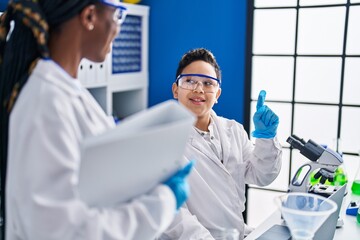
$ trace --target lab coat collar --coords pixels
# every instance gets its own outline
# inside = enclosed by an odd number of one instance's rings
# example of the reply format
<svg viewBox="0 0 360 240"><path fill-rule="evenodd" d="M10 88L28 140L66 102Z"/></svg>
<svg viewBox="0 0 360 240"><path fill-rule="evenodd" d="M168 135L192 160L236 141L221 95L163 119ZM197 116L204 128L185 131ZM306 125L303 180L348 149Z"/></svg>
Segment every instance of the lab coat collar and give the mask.
<svg viewBox="0 0 360 240"><path fill-rule="evenodd" d="M213 110L211 113L212 121L213 119L215 126L213 127L217 127L220 136L220 140L222 147L223 154L223 159L218 159L216 155L208 144L201 144L204 140L202 136L193 128L192 131L193 131L191 135L194 136L189 139L189 140L192 146L197 149L204 154L218 166L229 174L230 174L225 167L229 157L230 145L228 141L228 137L225 137L232 131L225 127L226 126L221 126L222 123L218 120L217 114ZM223 160L223 163L221 163L221 160Z"/></svg>
<svg viewBox="0 0 360 240"><path fill-rule="evenodd" d="M193 147L197 149L204 154L218 165L219 165L219 161L220 161L213 152L211 148L208 144L203 144L203 141L206 141L202 138L204 137L200 135L195 128L192 128L191 138L189 139L190 143Z"/></svg>
<svg viewBox="0 0 360 240"><path fill-rule="evenodd" d="M82 86L80 80L76 78L71 77L64 69L51 59L40 59L37 64L32 74L38 75L38 78L43 79L60 88L71 96L78 97L82 101L84 105L88 106L86 111L87 111L89 118L95 121L95 119L103 119L103 110L90 94L87 89ZM111 118L109 118L103 123L110 127L114 125L114 124ZM89 106L96 111L89 111Z"/></svg>
<svg viewBox="0 0 360 240"><path fill-rule="evenodd" d="M221 121L220 119L215 112L215 111L212 110L211 113L211 117L213 120L216 128L217 126L223 153L223 165L226 165L228 161L230 152L230 144L229 139L230 139L229 135L232 134L232 126L224 125Z"/></svg>
<svg viewBox="0 0 360 240"><path fill-rule="evenodd" d="M70 76L67 72L51 59L40 59L37 64L32 74L37 75L41 78L46 80L50 82L63 90L69 94L77 96L81 95L83 91L83 87L82 87L80 82L79 79L76 79Z"/></svg>

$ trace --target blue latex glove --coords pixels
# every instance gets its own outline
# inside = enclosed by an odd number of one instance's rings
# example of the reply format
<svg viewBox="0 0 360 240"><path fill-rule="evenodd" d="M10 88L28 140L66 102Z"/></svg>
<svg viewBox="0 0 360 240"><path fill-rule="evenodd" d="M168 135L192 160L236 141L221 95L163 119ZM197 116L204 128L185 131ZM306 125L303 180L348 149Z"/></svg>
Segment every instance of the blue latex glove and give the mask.
<svg viewBox="0 0 360 240"><path fill-rule="evenodd" d="M188 164L182 169L177 172L167 180L163 184L168 185L173 192L176 198L177 205L176 207L177 211L181 206L187 199L190 193L189 186L186 180L186 178L190 172L194 164L194 161L190 161L190 163Z"/></svg>
<svg viewBox="0 0 360 240"><path fill-rule="evenodd" d="M256 106L257 110L254 115L253 118L254 123L255 127L255 131L252 132L252 136L256 138L274 138L276 134L278 125L279 123L279 118L268 106L264 105L266 93L266 91L262 90L261 90L259 94L257 104Z"/></svg>

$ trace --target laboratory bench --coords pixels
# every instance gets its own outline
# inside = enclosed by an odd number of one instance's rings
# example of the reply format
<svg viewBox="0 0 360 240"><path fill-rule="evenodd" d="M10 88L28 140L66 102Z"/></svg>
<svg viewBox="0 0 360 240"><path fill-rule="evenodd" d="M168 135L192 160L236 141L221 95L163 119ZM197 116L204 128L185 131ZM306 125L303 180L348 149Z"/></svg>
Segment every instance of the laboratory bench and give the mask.
<svg viewBox="0 0 360 240"><path fill-rule="evenodd" d="M336 229L333 240L339 240L350 239L348 240L356 239L360 239L360 224L357 223L356 216L346 215L346 210L351 200L352 201L360 201L360 196L349 193L344 197L343 201L342 206L340 210L340 216L343 220L344 223L342 227ZM281 218L281 214L279 209L274 212L262 223L250 234L244 240L254 240L258 238L267 230L275 224L283 225L283 221Z"/></svg>

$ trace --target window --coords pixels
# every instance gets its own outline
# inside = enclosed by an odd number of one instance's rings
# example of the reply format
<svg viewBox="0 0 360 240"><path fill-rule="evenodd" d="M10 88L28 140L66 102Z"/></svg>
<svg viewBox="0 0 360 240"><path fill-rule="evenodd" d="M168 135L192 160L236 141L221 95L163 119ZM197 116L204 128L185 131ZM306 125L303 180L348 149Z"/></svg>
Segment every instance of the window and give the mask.
<svg viewBox="0 0 360 240"><path fill-rule="evenodd" d="M250 107L247 112L245 125L251 133L254 129L252 117L256 109L256 102L259 91L263 89L267 91L266 104L280 116L280 124L278 130L278 138L283 147L283 160L281 172L277 179L270 185L266 187L249 186L247 194L247 222L251 227L256 227L271 213L276 209L275 204L271 199L278 195L286 192L290 181L299 167L308 160L295 149L291 149L286 140L290 135L294 134L306 140L311 139L320 144L326 145L334 150L343 152L344 166L350 182L355 176L355 171L360 163L359 153L360 147L360 141L355 133L360 133L360 68L360 0L250 0L248 8L248 24L247 73L246 80L247 102Z"/></svg>

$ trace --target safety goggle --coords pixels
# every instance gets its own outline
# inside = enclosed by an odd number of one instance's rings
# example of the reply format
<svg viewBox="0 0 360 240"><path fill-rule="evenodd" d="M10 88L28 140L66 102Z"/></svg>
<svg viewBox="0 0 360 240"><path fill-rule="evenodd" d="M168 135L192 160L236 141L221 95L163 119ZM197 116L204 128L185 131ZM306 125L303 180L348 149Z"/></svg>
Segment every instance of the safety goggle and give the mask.
<svg viewBox="0 0 360 240"><path fill-rule="evenodd" d="M124 22L127 14L127 8L121 4L119 0L100 0L100 2L104 4L109 6L117 8L114 14L114 20L120 25Z"/></svg>
<svg viewBox="0 0 360 240"><path fill-rule="evenodd" d="M125 9L119 8L115 11L114 16L114 20L117 21L118 25L121 25L125 20L127 13L126 7Z"/></svg>
<svg viewBox="0 0 360 240"><path fill-rule="evenodd" d="M181 74L177 77L176 82L178 86L184 89L190 90L194 90L200 85L202 86L202 90L206 93L213 93L217 91L221 83L221 80L207 75L201 74Z"/></svg>

